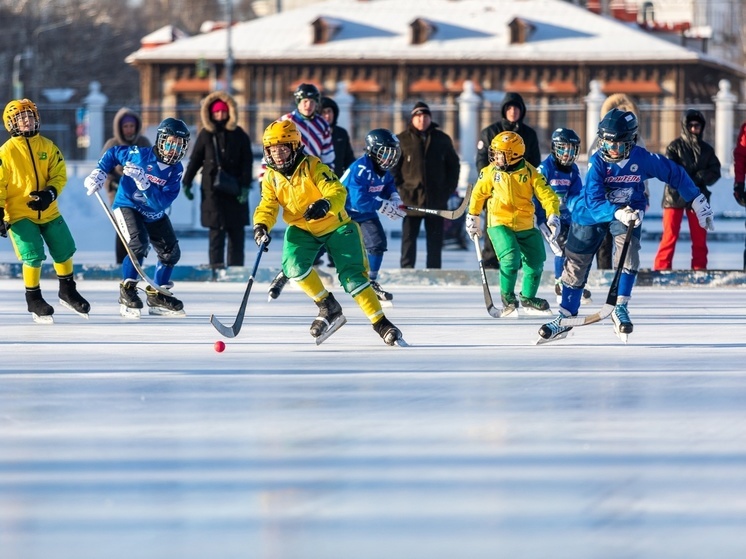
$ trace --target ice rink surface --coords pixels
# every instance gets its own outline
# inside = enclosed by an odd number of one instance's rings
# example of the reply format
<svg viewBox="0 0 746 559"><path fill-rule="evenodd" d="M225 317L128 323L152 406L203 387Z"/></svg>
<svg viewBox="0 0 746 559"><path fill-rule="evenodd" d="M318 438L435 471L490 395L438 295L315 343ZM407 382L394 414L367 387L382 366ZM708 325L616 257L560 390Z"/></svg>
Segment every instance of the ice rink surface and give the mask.
<svg viewBox="0 0 746 559"><path fill-rule="evenodd" d="M577 329L567 340L534 347L541 318L493 319L485 311L481 286L391 286L396 305L386 311L413 347L385 347L347 294L335 289L350 322L319 348L307 332L317 308L299 291L289 287L278 301L266 302L266 282L255 285L242 331L220 354L212 348L219 336L208 321L211 312L230 325L245 287L242 283L178 283L174 292L184 301L188 316L179 320L145 316L138 322L118 318L116 282L80 281L79 289L93 304L88 321L55 304L53 279L41 283L57 310L52 327L32 324L19 291L20 280L0 280L0 319L4 325L0 371L0 558L5 559L456 559L534 559L740 559L746 556L746 298L738 288L636 288L630 310L636 328L626 346L616 338L610 321ZM603 303L606 290L596 290L594 304L580 308L590 313Z"/></svg>

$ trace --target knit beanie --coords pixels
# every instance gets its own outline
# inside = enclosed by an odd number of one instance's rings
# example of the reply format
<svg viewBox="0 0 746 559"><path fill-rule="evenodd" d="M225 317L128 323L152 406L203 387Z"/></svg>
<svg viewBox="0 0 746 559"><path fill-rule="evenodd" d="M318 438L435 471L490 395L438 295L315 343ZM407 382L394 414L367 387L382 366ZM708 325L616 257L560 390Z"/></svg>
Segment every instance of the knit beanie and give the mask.
<svg viewBox="0 0 746 559"><path fill-rule="evenodd" d="M428 105L422 101L418 101L411 112L412 117L419 114L423 114L432 115Z"/></svg>

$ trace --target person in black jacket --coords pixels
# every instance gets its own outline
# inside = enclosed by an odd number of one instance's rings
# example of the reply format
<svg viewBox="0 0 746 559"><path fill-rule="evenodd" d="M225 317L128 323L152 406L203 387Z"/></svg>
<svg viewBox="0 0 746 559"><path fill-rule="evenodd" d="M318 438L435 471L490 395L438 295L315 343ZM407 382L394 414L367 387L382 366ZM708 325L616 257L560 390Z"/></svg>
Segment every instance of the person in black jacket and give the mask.
<svg viewBox="0 0 746 559"><path fill-rule="evenodd" d="M431 111L426 103L418 101L411 112L411 120L406 130L397 135L401 146L402 156L393 171L395 184L404 205L423 207L433 209L447 209L448 199L457 187L460 169L460 161L450 137L438 128L437 124L432 122ZM417 250L417 239L421 225L424 220L426 235L426 267L430 269L441 269L441 262L444 232L443 217L409 211L403 220L400 264L402 268L414 268Z"/></svg>
<svg viewBox="0 0 746 559"><path fill-rule="evenodd" d="M525 146L525 160L535 167L541 165L541 154L537 134L533 128L524 123L526 108L524 101L520 94L513 92L508 92L503 99L501 106L501 119L484 128L481 132L477 147L476 165L478 175L484 167L489 166L489 147L492 141L497 134L504 131L516 132L523 139ZM486 225L487 221L485 218L484 247L482 252L484 267L496 269L500 266L489 237L486 233Z"/></svg>
<svg viewBox="0 0 746 559"><path fill-rule="evenodd" d="M712 146L702 139L706 123L704 116L699 110L689 109L684 112L681 121L682 131L680 136L667 146L666 157L684 167L687 173L709 202L711 194L708 188L721 178L721 164ZM691 270L707 270L707 231L700 226L697 216L690 204L685 201L675 189L665 184L662 202L663 214L663 233L654 262L654 270L671 270L672 263L684 212L687 216L692 244Z"/></svg>
<svg viewBox="0 0 746 559"><path fill-rule="evenodd" d="M227 92L219 91L210 94L203 100L200 113L203 128L198 135L182 180L185 196L193 201L192 183L198 170L202 168L201 195L201 225L209 229L209 265L214 271L229 266L244 266L244 254L245 226L249 224L248 205L248 195L252 180L253 157L250 137L238 124L238 113L235 101ZM223 170L238 180L241 190L238 197L216 190L213 186L217 173L218 162ZM215 153L216 144L218 151L218 159ZM226 235L228 240L226 257Z"/></svg>
<svg viewBox="0 0 746 559"><path fill-rule="evenodd" d="M337 121L339 116L339 108L336 102L332 99L328 97L322 97L320 114L330 125L332 129L332 142L334 146L335 159L334 162L334 171L337 176L341 177L347 169L356 159L350 140L349 134L346 129L337 125Z"/></svg>

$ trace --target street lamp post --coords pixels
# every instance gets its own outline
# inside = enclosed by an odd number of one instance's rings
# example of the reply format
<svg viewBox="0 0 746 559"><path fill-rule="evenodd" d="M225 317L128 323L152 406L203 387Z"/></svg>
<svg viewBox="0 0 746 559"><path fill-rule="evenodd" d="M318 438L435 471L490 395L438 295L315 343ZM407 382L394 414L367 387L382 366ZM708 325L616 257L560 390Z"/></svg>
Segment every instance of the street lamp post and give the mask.
<svg viewBox="0 0 746 559"><path fill-rule="evenodd" d="M13 99L21 99L24 95L24 90L23 83L20 78L21 61L33 58L33 53L30 47L27 47L23 53L16 54L13 59L12 79L13 95Z"/></svg>
<svg viewBox="0 0 746 559"><path fill-rule="evenodd" d="M230 94L232 90L232 78L234 62L232 47L232 31L233 9L233 4L232 0L226 0L227 18L227 25L226 29L227 45L225 65L225 91Z"/></svg>

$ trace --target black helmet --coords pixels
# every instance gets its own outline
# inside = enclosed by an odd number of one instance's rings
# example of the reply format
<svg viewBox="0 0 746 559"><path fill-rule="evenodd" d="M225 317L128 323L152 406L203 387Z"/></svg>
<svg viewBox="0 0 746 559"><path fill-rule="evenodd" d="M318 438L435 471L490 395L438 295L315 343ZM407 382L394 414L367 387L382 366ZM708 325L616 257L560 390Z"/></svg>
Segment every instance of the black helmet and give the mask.
<svg viewBox="0 0 746 559"><path fill-rule="evenodd" d="M399 139L389 129L379 128L370 131L366 136L364 150L381 170L386 171L394 167L397 163L401 155L401 149Z"/></svg>
<svg viewBox="0 0 746 559"><path fill-rule="evenodd" d="M181 120L173 118L167 118L159 124L157 130L155 152L158 160L165 164L172 165L179 162L186 154L190 137L190 133L186 124Z"/></svg>
<svg viewBox="0 0 746 559"><path fill-rule="evenodd" d="M604 160L608 162L617 162L628 158L632 149L636 145L638 129L638 119L632 111L624 111L614 108L605 115L598 126L598 147ZM612 155L610 151L615 151L618 155Z"/></svg>
<svg viewBox="0 0 746 559"><path fill-rule="evenodd" d="M579 153L581 141L575 130L564 128L558 128L553 133L551 137L551 152L555 160L560 166L567 167L571 166L575 161Z"/></svg>
<svg viewBox="0 0 746 559"><path fill-rule="evenodd" d="M309 98L314 100L319 105L321 96L319 91L317 87L312 84L302 83L295 89L294 96L296 105L300 103L304 99Z"/></svg>

